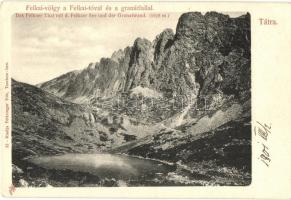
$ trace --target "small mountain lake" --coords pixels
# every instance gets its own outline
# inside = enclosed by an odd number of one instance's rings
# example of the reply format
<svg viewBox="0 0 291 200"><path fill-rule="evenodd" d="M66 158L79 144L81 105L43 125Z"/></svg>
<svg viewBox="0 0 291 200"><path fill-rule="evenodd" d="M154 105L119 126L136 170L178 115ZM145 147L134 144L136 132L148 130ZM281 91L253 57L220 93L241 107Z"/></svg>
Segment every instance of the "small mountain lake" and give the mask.
<svg viewBox="0 0 291 200"><path fill-rule="evenodd" d="M89 173L97 177L101 180L108 179L112 179L118 181L125 181L126 183L134 181L143 184L143 182L151 181L156 178L161 177L172 171L174 171L176 167L172 165L167 164L157 161L123 155L115 154L65 154L63 155L49 156L45 156L33 158L29 159L28 161L33 164L44 169L56 171L69 170L73 172ZM71 174L74 176L74 173Z"/></svg>

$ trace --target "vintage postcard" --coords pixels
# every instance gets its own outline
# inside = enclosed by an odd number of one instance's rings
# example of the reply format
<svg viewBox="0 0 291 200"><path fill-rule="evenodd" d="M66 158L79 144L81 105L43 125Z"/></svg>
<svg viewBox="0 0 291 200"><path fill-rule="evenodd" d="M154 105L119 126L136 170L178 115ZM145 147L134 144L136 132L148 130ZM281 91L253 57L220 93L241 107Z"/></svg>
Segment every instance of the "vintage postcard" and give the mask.
<svg viewBox="0 0 291 200"><path fill-rule="evenodd" d="M285 3L176 2L116 1L63 1L4 1L1 5L0 59L1 63L1 187L3 195L9 197L100 197L125 198L290 198L291 178L290 140L291 136L288 126L291 121L290 91L291 71L291 4Z"/></svg>

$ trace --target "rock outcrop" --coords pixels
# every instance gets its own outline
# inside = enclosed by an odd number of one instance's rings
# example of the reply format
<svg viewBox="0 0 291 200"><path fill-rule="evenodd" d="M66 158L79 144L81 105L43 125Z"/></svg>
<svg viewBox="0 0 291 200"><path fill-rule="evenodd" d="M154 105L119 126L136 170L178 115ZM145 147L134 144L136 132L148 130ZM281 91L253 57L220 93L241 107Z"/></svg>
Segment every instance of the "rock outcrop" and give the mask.
<svg viewBox="0 0 291 200"><path fill-rule="evenodd" d="M165 29L152 43L146 39L137 38L132 47L128 47L123 50L119 50L113 53L111 58L102 58L99 63L91 64L84 70L77 72L72 72L42 84L38 85L42 89L55 94L70 101L80 103L89 103L93 99L100 97L105 98L111 98L116 96L121 93L128 93L132 89L138 86L150 88L164 94L165 97L172 98L178 96L184 100L188 100L189 96L198 95L203 96L211 94L216 94L233 95L237 98L246 98L247 92L250 88L250 15L247 14L237 18L231 18L227 15L221 14L214 12L209 12L204 15L198 12L190 12L182 15L177 23L176 34L170 29Z"/></svg>

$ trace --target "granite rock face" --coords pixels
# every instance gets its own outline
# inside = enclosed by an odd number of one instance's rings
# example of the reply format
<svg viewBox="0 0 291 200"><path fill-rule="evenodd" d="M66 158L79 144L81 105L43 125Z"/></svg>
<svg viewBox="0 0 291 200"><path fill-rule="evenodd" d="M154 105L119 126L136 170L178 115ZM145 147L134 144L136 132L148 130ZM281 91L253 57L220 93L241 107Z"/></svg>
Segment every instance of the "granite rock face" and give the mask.
<svg viewBox="0 0 291 200"><path fill-rule="evenodd" d="M124 91L128 91L131 89L140 85L145 87L149 87L152 77L153 73L152 66L153 56L153 52L152 45L150 41L146 39L137 38L134 43L133 47L132 48L132 52L130 56L130 60L129 65L127 72L124 72L127 74L125 86L123 89Z"/></svg>
<svg viewBox="0 0 291 200"><path fill-rule="evenodd" d="M165 29L152 43L146 39L138 38L135 40L133 46L114 52L111 58L102 58L99 63L90 64L86 69L78 72L72 72L37 86L58 96L70 101L80 103L88 103L93 99L100 97L105 98L112 98L123 92L129 92L134 88L139 86L149 88L164 94L165 98L173 98L177 96L186 101L190 96L196 97L214 94L233 95L238 98L242 98L242 95L249 95L247 91L250 87L250 15L247 14L237 18L231 18L227 15L221 14L214 12L209 12L204 15L198 12L192 12L181 15L176 28L176 34L170 29Z"/></svg>
<svg viewBox="0 0 291 200"><path fill-rule="evenodd" d="M200 13L187 13L182 15L179 20L174 40L170 40L172 44L164 50L165 58L159 61L160 65L157 65L158 71L156 74L156 79L160 84L156 85L161 92L165 88L182 95L194 93L201 95L216 93L220 91L228 95L237 95L242 91L250 88L250 80L245 80L245 78L250 79L250 49L249 15L241 16L240 18L232 19L225 15L212 12L203 15Z"/></svg>

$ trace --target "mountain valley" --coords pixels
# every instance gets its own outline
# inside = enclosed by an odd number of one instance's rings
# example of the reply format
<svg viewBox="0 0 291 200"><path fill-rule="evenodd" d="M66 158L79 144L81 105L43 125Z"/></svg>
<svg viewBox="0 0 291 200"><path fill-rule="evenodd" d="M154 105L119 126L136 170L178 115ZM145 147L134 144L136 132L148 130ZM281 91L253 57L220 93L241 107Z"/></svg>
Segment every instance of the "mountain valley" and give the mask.
<svg viewBox="0 0 291 200"><path fill-rule="evenodd" d="M251 181L251 58L250 17L248 13L236 18L215 12L208 12L204 14L197 12L183 13L178 21L176 31L167 28L152 41L138 37L131 46L115 51L110 58L102 58L98 63L91 63L83 70L73 71L34 86L12 79L12 136L13 182L18 187L79 186L134 186L223 185L249 185ZM137 165L144 175L135 180L127 180L120 178L102 178L85 170L47 168L35 163L35 159L47 158L46 156L81 155L82 154L111 154L120 162L126 161ZM147 166L162 166L161 171L145 170L140 162Z"/></svg>

